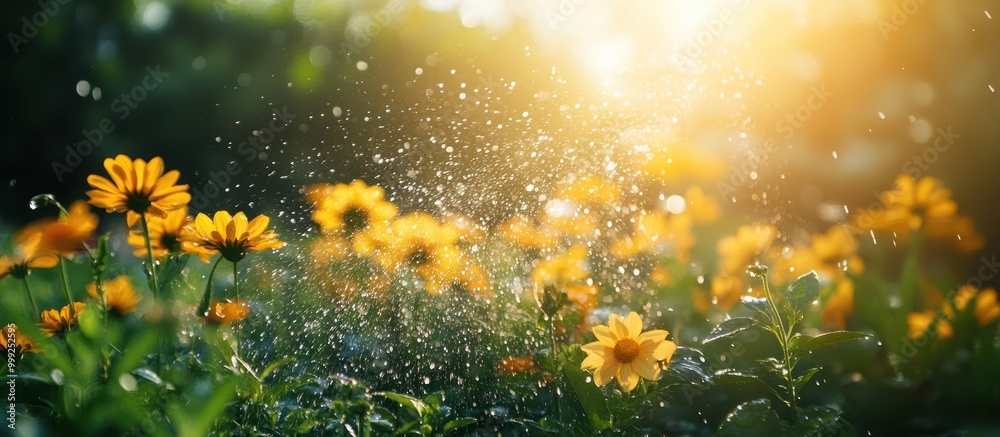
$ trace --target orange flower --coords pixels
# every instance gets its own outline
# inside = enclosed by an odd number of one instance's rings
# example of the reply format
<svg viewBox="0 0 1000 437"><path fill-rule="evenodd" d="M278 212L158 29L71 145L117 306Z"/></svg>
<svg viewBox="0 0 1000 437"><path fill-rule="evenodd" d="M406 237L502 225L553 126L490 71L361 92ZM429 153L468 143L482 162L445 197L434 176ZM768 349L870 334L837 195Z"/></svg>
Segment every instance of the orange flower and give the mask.
<svg viewBox="0 0 1000 437"><path fill-rule="evenodd" d="M934 323L937 316L937 312L932 310L916 313L911 313L907 316L908 330L909 337L912 339L917 339L925 335ZM936 325L936 332L941 340L953 337L953 329L946 316L942 314Z"/></svg>
<svg viewBox="0 0 1000 437"><path fill-rule="evenodd" d="M121 275L114 279L103 282L104 294L108 308L121 316L134 312L137 305L141 300L136 291L130 279L126 275ZM101 300L96 287L96 283L91 283L86 288L89 295L96 299Z"/></svg>
<svg viewBox="0 0 1000 437"><path fill-rule="evenodd" d="M997 321L1000 316L1000 305L996 290L992 288L987 288L980 291L970 284L966 284L959 288L954 299L955 305L960 311L965 310L971 300L975 299L975 306L973 310L973 314L980 326L985 326Z"/></svg>
<svg viewBox="0 0 1000 437"><path fill-rule="evenodd" d="M58 258L54 255L47 251L43 250L39 247L42 237L42 233L35 230L28 229L31 233L19 232L15 237L15 254L13 258L9 258L5 256L0 257L0 279L9 275L17 279L21 279L27 276L32 268L50 268L55 266L58 262Z"/></svg>
<svg viewBox="0 0 1000 437"><path fill-rule="evenodd" d="M193 219L188 216L188 208L185 206L168 213L165 218L151 217L148 222L150 241L155 257L160 258L170 253L181 251L181 236L185 227L193 224ZM147 254L145 237L140 229L134 229L129 232L127 243L135 249L134 255L138 257L145 257Z"/></svg>
<svg viewBox="0 0 1000 437"><path fill-rule="evenodd" d="M182 248L186 251L198 254L204 262L208 262L209 257L220 252L224 258L232 262L237 262L241 260L250 252L284 247L285 243L278 240L277 235L273 230L267 230L269 220L267 216L261 214L248 222L246 215L239 211L234 217L225 211L219 211L214 214L214 219L209 219L204 213L199 213L193 224L186 227L181 239Z"/></svg>
<svg viewBox="0 0 1000 437"><path fill-rule="evenodd" d="M506 375L513 375L535 371L535 364L532 356L519 357L511 356L510 357L503 358L498 366L499 373Z"/></svg>
<svg viewBox="0 0 1000 437"><path fill-rule="evenodd" d="M25 227L23 234L41 233L41 238L36 249L39 252L43 251L52 252L65 256L74 254L82 248L84 243L91 238L98 225L98 219L96 215L90 212L90 208L85 201L75 201L69 208L66 215L61 217L57 220L47 219L40 220Z"/></svg>
<svg viewBox="0 0 1000 437"><path fill-rule="evenodd" d="M210 305L208 313L204 318L206 322L220 325L234 323L246 319L250 313L250 307L246 302L240 301L227 301L221 302L215 302Z"/></svg>
<svg viewBox="0 0 1000 437"><path fill-rule="evenodd" d="M79 315L87 306L83 303L74 301L72 311L69 305L64 306L59 310L52 309L43 312L42 317L42 330L50 335L60 334L64 333L77 323Z"/></svg>
<svg viewBox="0 0 1000 437"><path fill-rule="evenodd" d="M10 340L14 340L14 346L15 354L20 357L27 353L39 353L38 347L30 337L20 332L17 326L13 324L9 324L2 328L0 335L0 344L4 349L8 349Z"/></svg>
<svg viewBox="0 0 1000 437"><path fill-rule="evenodd" d="M133 160L125 155L119 154L113 159L105 159L104 166L112 180L96 175L88 176L87 181L94 189L87 192L91 204L108 212L127 212L127 222L129 227L133 227L142 214L165 218L169 212L186 205L191 199L187 185L175 185L181 175L176 169L165 173L162 158L156 157L147 162L141 158Z"/></svg>
<svg viewBox="0 0 1000 437"><path fill-rule="evenodd" d="M836 288L824 303L821 318L824 325L833 327L843 330L846 326L846 317L853 312L854 306L854 296L855 288L853 282L849 279L845 278L839 282Z"/></svg>
<svg viewBox="0 0 1000 437"><path fill-rule="evenodd" d="M741 226L735 236L725 237L717 243L717 251L721 255L720 270L733 275L742 275L748 265L753 264L756 257L770 246L776 235L777 231L773 226L766 225L762 226Z"/></svg>

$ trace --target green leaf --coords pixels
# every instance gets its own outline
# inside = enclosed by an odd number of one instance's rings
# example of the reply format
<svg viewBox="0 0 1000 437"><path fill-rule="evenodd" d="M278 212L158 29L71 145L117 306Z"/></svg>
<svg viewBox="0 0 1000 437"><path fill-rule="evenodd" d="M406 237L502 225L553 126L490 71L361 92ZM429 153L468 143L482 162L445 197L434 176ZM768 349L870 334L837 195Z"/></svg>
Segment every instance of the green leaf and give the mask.
<svg viewBox="0 0 1000 437"><path fill-rule="evenodd" d="M801 311L806 308L819 297L820 289L820 284L818 276L814 270L797 278L788 288L785 293L785 300L789 316L796 311Z"/></svg>
<svg viewBox="0 0 1000 437"><path fill-rule="evenodd" d="M117 376L135 369L158 344L159 334L157 330L150 329L141 331L135 338L130 341L128 345L117 358L111 374Z"/></svg>
<svg viewBox="0 0 1000 437"><path fill-rule="evenodd" d="M755 319L747 317L741 317L737 318L732 318L724 321L714 328L703 342L704 345L718 340L731 337L736 334L751 328L757 325L757 321Z"/></svg>
<svg viewBox="0 0 1000 437"><path fill-rule="evenodd" d="M795 379L795 384L796 392L799 393L803 388L822 367L813 367Z"/></svg>
<svg viewBox="0 0 1000 437"><path fill-rule="evenodd" d="M183 403L176 403L170 404L170 414L178 435L208 435L214 421L221 416L230 403L235 393L238 378L230 377L208 392L208 396L191 396L193 400L203 399L199 402Z"/></svg>
<svg viewBox="0 0 1000 437"><path fill-rule="evenodd" d="M419 417L423 418L426 414L430 413L430 408L421 400L414 397L403 394L392 392L380 392L374 394L394 401L413 412Z"/></svg>
<svg viewBox="0 0 1000 437"><path fill-rule="evenodd" d="M865 333L853 331L835 331L833 332L825 333L812 338L798 346L799 350L798 353L805 354L825 347L844 342L864 339L871 336Z"/></svg>
<svg viewBox="0 0 1000 437"><path fill-rule="evenodd" d="M261 372L259 376L260 380L264 380L266 377L279 368L284 365L295 361L295 356L288 356L274 362L269 365Z"/></svg>
<svg viewBox="0 0 1000 437"><path fill-rule="evenodd" d="M462 427L470 425L476 423L476 419L466 418L459 418L448 422L443 426L442 430L444 434L448 434Z"/></svg>
<svg viewBox="0 0 1000 437"><path fill-rule="evenodd" d="M771 406L771 402L766 399L758 399L740 404L724 419L715 435L718 437L739 436L743 437L748 436L772 437L781 435L782 422Z"/></svg>
<svg viewBox="0 0 1000 437"><path fill-rule="evenodd" d="M423 401L429 408L430 412L435 412L439 410L443 404L444 398L444 391L436 391L438 392L431 393L424 397Z"/></svg>
<svg viewBox="0 0 1000 437"><path fill-rule="evenodd" d="M802 409L797 416L797 420L788 430L790 435L814 436L841 436L846 437L855 436L856 432L850 424L840 418L841 412L840 410L824 406L811 406Z"/></svg>
<svg viewBox="0 0 1000 437"><path fill-rule="evenodd" d="M607 429L610 425L611 415L604 394L597 385L592 382L587 382L588 373L577 366L571 365L563 366L563 371L566 377L577 396L591 424L595 429L600 430Z"/></svg>

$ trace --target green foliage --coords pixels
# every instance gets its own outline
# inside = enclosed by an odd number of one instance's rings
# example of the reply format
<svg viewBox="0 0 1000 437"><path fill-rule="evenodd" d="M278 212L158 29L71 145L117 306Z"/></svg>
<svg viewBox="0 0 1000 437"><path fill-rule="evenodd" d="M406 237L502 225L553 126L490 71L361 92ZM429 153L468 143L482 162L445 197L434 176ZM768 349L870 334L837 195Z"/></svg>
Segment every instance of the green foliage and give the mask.
<svg viewBox="0 0 1000 437"><path fill-rule="evenodd" d="M782 419L771 407L770 401L763 399L745 402L737 407L723 422L719 429L720 435L778 435L781 429L792 427L815 430L825 427L826 420L816 419L821 416L813 410L810 416L800 406L801 394L806 385L821 369L817 367L810 367L796 373L796 366L807 356L815 351L840 343L867 338L868 334L846 331L836 331L821 334L815 337L796 332L796 326L803 318L811 303L820 296L820 282L815 272L810 272L799 277L790 284L780 301L776 301L770 290L765 266L753 266L749 268L750 274L761 278L766 296L762 298L743 297L743 303L757 315L753 318L731 318L718 325L702 343L707 344L733 338L736 334L757 327L772 333L780 349L781 355L758 360L758 366L746 370L722 369L715 373L713 379L716 383L749 386L769 392L785 406L789 420Z"/></svg>

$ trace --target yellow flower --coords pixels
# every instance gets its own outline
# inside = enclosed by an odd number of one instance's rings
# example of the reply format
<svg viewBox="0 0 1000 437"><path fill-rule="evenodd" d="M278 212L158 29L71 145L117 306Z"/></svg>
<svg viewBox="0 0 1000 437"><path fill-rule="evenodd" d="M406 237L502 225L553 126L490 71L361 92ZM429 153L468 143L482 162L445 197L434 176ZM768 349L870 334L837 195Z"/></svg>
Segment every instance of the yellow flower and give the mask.
<svg viewBox="0 0 1000 437"><path fill-rule="evenodd" d="M424 277L426 290L431 294L439 295L447 291L455 291L483 296L493 296L488 276L482 267L468 260L459 259L457 265L441 263L429 266L429 268L418 270L418 274Z"/></svg>
<svg viewBox="0 0 1000 437"><path fill-rule="evenodd" d="M11 324L0 328L0 344L5 350L9 348L9 338L13 336L15 354L19 357L26 353L38 353L39 351L37 344L28 336L20 332L16 325Z"/></svg>
<svg viewBox="0 0 1000 437"><path fill-rule="evenodd" d="M36 230L28 229L29 233L22 231L15 235L15 256L11 258L4 256L0 257L0 279L9 275L17 279L21 279L27 276L32 268L52 268L58 263L58 258L49 251L43 250L39 247L42 237L42 233Z"/></svg>
<svg viewBox="0 0 1000 437"><path fill-rule="evenodd" d="M238 212L234 217L225 211L219 211L214 214L214 219L209 219L204 213L199 213L195 220L193 225L186 227L181 239L183 250L200 255L203 261L208 262L209 257L220 252L224 258L232 262L237 262L241 260L250 252L281 248L285 244L277 239L277 234L272 230L266 230L270 219L264 215L259 215L249 222L244 213Z"/></svg>
<svg viewBox="0 0 1000 437"><path fill-rule="evenodd" d="M745 285L744 281L738 277L726 274L713 277L711 283L711 291L712 301L724 311L732 307L735 303L740 302L743 295L748 293L749 287Z"/></svg>
<svg viewBox="0 0 1000 437"><path fill-rule="evenodd" d="M586 280L589 275L587 246L575 245L563 253L539 262L532 272L532 281L540 287L552 284L561 289L574 284L578 284Z"/></svg>
<svg viewBox="0 0 1000 437"><path fill-rule="evenodd" d="M76 324L80 313L85 309L86 305L80 302L74 302L72 312L69 305L64 306L59 310L52 309L44 311L42 315L42 325L41 330L50 335L65 333L72 325Z"/></svg>
<svg viewBox="0 0 1000 437"><path fill-rule="evenodd" d="M932 310L927 311L911 313L907 316L909 338L913 339L917 339L924 336L934 322L936 315L936 311ZM942 315L936 326L936 331L940 339L950 339L953 335L953 329L947 318Z"/></svg>
<svg viewBox="0 0 1000 437"><path fill-rule="evenodd" d="M973 220L967 217L961 216L932 220L928 220L925 224L924 230L928 236L933 239L946 242L953 245L963 252L974 252L983 248L986 244L985 237L977 232Z"/></svg>
<svg viewBox="0 0 1000 437"><path fill-rule="evenodd" d="M113 279L102 282L104 293L108 308L120 316L134 312L141 299L137 294L135 289L130 279L127 276L123 275ZM95 283L90 283L86 289L89 295L100 301L101 297L98 293Z"/></svg>
<svg viewBox="0 0 1000 437"><path fill-rule="evenodd" d="M720 215L720 206L714 197L706 195L700 187L692 186L686 190L684 197L686 204L683 214L690 215L694 222L699 224L712 222L718 219Z"/></svg>
<svg viewBox="0 0 1000 437"><path fill-rule="evenodd" d="M516 216L507 220L496 230L501 239L522 248L529 249L537 249L541 250L554 248L558 242L558 238L553 233L542 229L536 228L532 222L527 218L522 216Z"/></svg>
<svg viewBox="0 0 1000 437"><path fill-rule="evenodd" d="M186 185L175 185L181 175L175 169L164 174L164 165L161 157L156 157L147 162L142 159L133 160L127 156L119 154L113 159L105 159L104 166L112 180L96 175L88 176L87 181L94 189L87 192L91 204L108 212L127 212L127 222L129 227L133 227L142 214L165 218L167 213L187 204L191 198Z"/></svg>
<svg viewBox="0 0 1000 437"><path fill-rule="evenodd" d="M384 199L384 190L380 187L366 185L362 180L356 180L348 184L338 184L334 186L326 184L315 185L307 188L307 198L314 206L312 217L324 233L350 241L354 250L361 255L367 255L377 248L374 243L372 234L384 230L398 214L398 207Z"/></svg>
<svg viewBox="0 0 1000 437"><path fill-rule="evenodd" d="M600 176L583 176L571 181L560 184L555 191L554 198L561 199L578 204L589 204L594 205L605 204L609 204L617 201L621 194L621 190L617 184Z"/></svg>
<svg viewBox="0 0 1000 437"><path fill-rule="evenodd" d="M207 315L203 318L206 322L216 324L228 324L241 321L247 318L250 313L250 307L246 302L240 301L231 301L230 300L213 302L210 306Z"/></svg>
<svg viewBox="0 0 1000 437"><path fill-rule="evenodd" d="M581 368L593 371L594 383L599 386L605 385L614 377L625 392L629 392L637 386L640 377L650 380L658 380L660 373L660 362L669 361L676 348L676 343L666 340L668 332L664 330L654 330L642 333L642 320L636 312L631 312L623 319L615 313L611 315L607 326L601 325L593 327L593 332L598 341L583 345L582 350L588 354L581 364Z"/></svg>
<svg viewBox="0 0 1000 437"><path fill-rule="evenodd" d="M846 326L846 317L853 312L855 287L851 280L845 278L839 282L836 288L824 303L821 315L821 320L824 325L843 330Z"/></svg>
<svg viewBox="0 0 1000 437"><path fill-rule="evenodd" d="M376 262L389 271L394 271L407 266L417 271L432 268L456 266L460 254L455 244L458 240L458 230L450 226L440 224L437 219L427 213L415 212L401 217L393 222L385 234L378 236L384 248L376 253Z"/></svg>
<svg viewBox="0 0 1000 437"><path fill-rule="evenodd" d="M997 294L996 290L992 288L987 288L980 291L970 284L966 284L959 288L954 297L955 305L960 311L965 310L969 302L975 299L975 305L973 313L979 325L984 326L988 325L996 321L1000 316L1000 303L998 303Z"/></svg>
<svg viewBox="0 0 1000 437"><path fill-rule="evenodd" d="M486 237L486 229L480 222L472 218L458 214L451 213L444 216L442 220L443 224L457 229L459 233L459 240L463 243L471 245L482 242Z"/></svg>
<svg viewBox="0 0 1000 437"><path fill-rule="evenodd" d="M679 215L673 214L668 216L661 213L648 213L644 211L634 219L634 231L632 237L615 240L611 245L611 253L621 259L630 258L640 253L660 254L665 253L671 255L682 263L687 263L690 259L690 251L696 241L692 231L692 217L685 214Z"/></svg>
<svg viewBox="0 0 1000 437"><path fill-rule="evenodd" d="M733 275L742 275L747 267L752 264L757 256L770 246L776 235L776 229L772 226L748 226L744 225L739 228L736 235L723 238L717 245L717 251L721 255L720 270Z"/></svg>
<svg viewBox="0 0 1000 437"><path fill-rule="evenodd" d="M168 213L165 218L155 217L150 218L148 222L150 241L155 257L159 258L171 253L181 251L181 236L185 227L193 224L193 219L188 216L188 208L185 206ZM133 229L129 233L127 241L135 250L133 255L144 258L147 254L145 238L141 230Z"/></svg>
<svg viewBox="0 0 1000 437"><path fill-rule="evenodd" d="M598 176L584 176L561 184L557 188L551 200L546 203L544 212L541 216L542 223L555 230L574 237L598 236L598 224L605 222L604 215L610 211L614 203L621 195L619 186L614 182Z"/></svg>
<svg viewBox="0 0 1000 437"><path fill-rule="evenodd" d="M40 232L41 237L36 250L51 252L66 256L74 254L82 248L84 243L91 238L98 225L98 219L96 215L90 212L90 208L85 201L75 201L67 211L67 215L61 217L57 220L47 219L40 220L25 227L22 234L26 235Z"/></svg>

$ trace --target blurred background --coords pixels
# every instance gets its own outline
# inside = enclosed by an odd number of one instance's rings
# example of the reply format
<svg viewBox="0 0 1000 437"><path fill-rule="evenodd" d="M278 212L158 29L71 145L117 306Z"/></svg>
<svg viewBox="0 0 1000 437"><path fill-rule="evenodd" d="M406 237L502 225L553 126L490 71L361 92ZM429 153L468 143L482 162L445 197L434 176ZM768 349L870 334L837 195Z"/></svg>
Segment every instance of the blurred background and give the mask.
<svg viewBox="0 0 1000 437"><path fill-rule="evenodd" d="M86 175L101 172L103 159L122 153L135 157L162 156L192 189L194 211L237 210L274 213L283 225L307 235L311 224L301 190L307 184L361 179L382 186L404 210L455 211L495 224L513 214L546 207L546 195L560 179L585 174L605 175L628 189L636 174L657 159L661 168L704 179L705 191L722 197L741 221L764 221L816 230L843 219L843 208L870 207L899 173L939 177L953 190L961 212L974 218L990 244L983 253L995 253L1000 239L993 189L998 186L1000 57L996 57L1000 2L929 2L918 0L846 0L835 2L781 0L627 1L569 0L391 0L387 1L275 0L32 0L10 3L0 21L8 43L3 49L3 157L0 161L0 224L9 229L52 211L30 211L27 200L38 193L52 193L65 200L84 197ZM631 187L645 197L670 196L672 175L665 174L659 187Z"/></svg>

